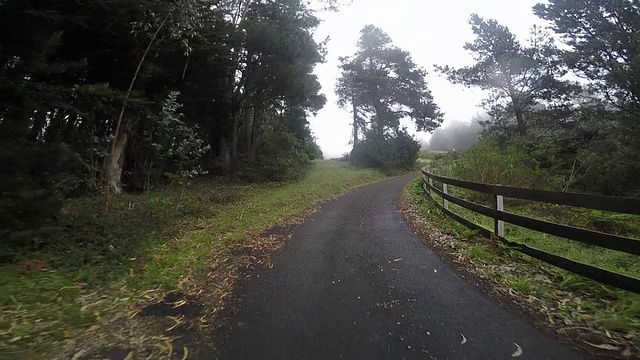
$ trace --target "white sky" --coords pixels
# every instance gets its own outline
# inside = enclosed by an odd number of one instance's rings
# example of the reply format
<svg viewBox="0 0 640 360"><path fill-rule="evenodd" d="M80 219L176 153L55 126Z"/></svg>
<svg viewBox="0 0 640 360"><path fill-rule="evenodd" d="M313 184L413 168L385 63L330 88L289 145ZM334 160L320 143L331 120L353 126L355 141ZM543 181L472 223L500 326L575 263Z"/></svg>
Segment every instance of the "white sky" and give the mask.
<svg viewBox="0 0 640 360"><path fill-rule="evenodd" d="M433 64L448 65L456 67L473 64L472 56L463 49L464 43L474 39L468 21L471 13L476 13L485 18L492 18L505 25L522 41L526 39L533 24L544 24L532 11L532 7L542 0L354 0L352 5L343 8L337 13L322 13L320 17L323 21L316 33L316 41L322 41L329 35L327 62L318 66L315 72L318 76L328 100L326 105L315 118L310 119L312 129L326 157L337 157L350 150L351 114L336 105L337 98L334 93L335 84L340 75L338 57L351 55L355 52L360 30L367 24L372 24L387 32L397 46L411 53L415 62L429 72L427 79L435 101L445 114L445 124L457 120L466 122L483 109L477 107L484 95L482 91L451 84L444 78L434 72ZM427 140L431 134L412 132L420 139Z"/></svg>

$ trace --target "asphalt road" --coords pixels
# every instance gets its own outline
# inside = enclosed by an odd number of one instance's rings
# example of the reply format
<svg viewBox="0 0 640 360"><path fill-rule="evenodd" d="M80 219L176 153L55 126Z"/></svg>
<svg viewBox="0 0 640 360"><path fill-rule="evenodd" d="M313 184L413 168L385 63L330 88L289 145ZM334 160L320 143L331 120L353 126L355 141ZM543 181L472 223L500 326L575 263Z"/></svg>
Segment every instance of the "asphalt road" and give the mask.
<svg viewBox="0 0 640 360"><path fill-rule="evenodd" d="M293 237L275 257L273 269L260 270L259 277L242 282L239 286L238 310L230 315L228 331L222 340L221 352L214 357L227 359L511 359L518 343L523 350L518 359L582 359L581 355L531 325L529 319L511 309L503 308L456 274L454 269L444 262L422 242L404 222L396 204L403 187L415 177L409 176L361 187L329 203L296 230Z"/></svg>

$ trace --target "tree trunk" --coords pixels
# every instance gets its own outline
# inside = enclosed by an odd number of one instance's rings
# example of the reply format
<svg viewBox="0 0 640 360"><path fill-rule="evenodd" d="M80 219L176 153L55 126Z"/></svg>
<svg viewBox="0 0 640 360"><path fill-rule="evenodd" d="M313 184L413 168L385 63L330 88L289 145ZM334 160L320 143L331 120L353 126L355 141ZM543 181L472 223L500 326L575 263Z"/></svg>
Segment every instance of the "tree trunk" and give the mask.
<svg viewBox="0 0 640 360"><path fill-rule="evenodd" d="M120 128L118 133L114 139L112 149L105 159L103 171L103 178L105 190L109 194L118 195L122 193L122 174L124 166L124 160L125 152L129 138L127 131L123 128Z"/></svg>
<svg viewBox="0 0 640 360"><path fill-rule="evenodd" d="M258 105L254 106L254 110L251 128L250 145L250 160L253 161L255 153L256 143L257 134L257 130L259 122L259 117L260 111Z"/></svg>
<svg viewBox="0 0 640 360"><path fill-rule="evenodd" d="M237 163L237 157L238 133L239 111L237 111L232 115L231 130L231 143L229 147L230 165L230 170L232 175L235 175Z"/></svg>
<svg viewBox="0 0 640 360"><path fill-rule="evenodd" d="M384 116L382 108L378 102L374 100L374 107L376 111L376 119L375 123L377 134L380 138L384 138Z"/></svg>
<svg viewBox="0 0 640 360"><path fill-rule="evenodd" d="M353 113L353 147L354 151L357 146L359 141L358 136L358 124L357 107L355 101L355 97L352 97Z"/></svg>
<svg viewBox="0 0 640 360"><path fill-rule="evenodd" d="M516 109L514 104L514 110L517 122L517 125L518 133L522 136L526 135L527 130L526 128L526 124L524 118L522 109Z"/></svg>
<svg viewBox="0 0 640 360"><path fill-rule="evenodd" d="M249 153L251 152L251 132L253 127L253 123L254 115L252 115L245 120L244 137L245 150ZM252 114L255 114L255 106L252 110Z"/></svg>
<svg viewBox="0 0 640 360"><path fill-rule="evenodd" d="M377 93L377 88L371 95L372 97L374 108L376 112L375 122L376 130L377 134L381 139L384 138L384 126L385 122L384 115L384 110Z"/></svg>
<svg viewBox="0 0 640 360"><path fill-rule="evenodd" d="M511 78L509 76L507 79L507 86L511 100L514 113L517 123L517 129L519 134L523 136L526 135L527 130L522 108L520 106L516 92L511 82Z"/></svg>
<svg viewBox="0 0 640 360"><path fill-rule="evenodd" d="M211 165L209 169L211 175L221 175L226 173L230 166L230 160L229 151L226 133L218 129L210 130L209 140L211 145L210 152Z"/></svg>
<svg viewBox="0 0 640 360"><path fill-rule="evenodd" d="M218 157L221 161L226 172L230 167L230 154L227 140L226 136L221 136L220 138L219 149L219 155Z"/></svg>
<svg viewBox="0 0 640 360"><path fill-rule="evenodd" d="M169 19L169 14L163 20L154 33L147 46L138 64L130 83L117 120L114 134L114 138L109 147L103 168L104 178L104 189L107 194L114 190L120 190L112 194L120 194L122 191L122 183L114 185L113 181L121 181L122 174L121 173L116 176L112 172L118 169L122 172L122 166L118 167L113 166L113 159L120 161L124 154L128 140L128 135L124 129L126 127L123 123L124 115L127 103L133 89L138 76L149 52L159 33ZM123 137L122 146L118 145L122 133Z"/></svg>

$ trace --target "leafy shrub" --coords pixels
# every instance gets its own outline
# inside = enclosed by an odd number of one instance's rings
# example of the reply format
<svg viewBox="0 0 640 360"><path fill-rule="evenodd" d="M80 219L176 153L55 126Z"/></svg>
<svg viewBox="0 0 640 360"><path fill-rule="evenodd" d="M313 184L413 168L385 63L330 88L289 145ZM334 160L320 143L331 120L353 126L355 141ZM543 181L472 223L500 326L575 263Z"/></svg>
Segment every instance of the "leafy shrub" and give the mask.
<svg viewBox="0 0 640 360"><path fill-rule="evenodd" d="M324 159L324 156L322 151L320 147L316 142L315 138L311 137L308 137L304 142L304 148L310 160L320 160Z"/></svg>
<svg viewBox="0 0 640 360"><path fill-rule="evenodd" d="M342 154L339 158L335 159L340 162L350 162L350 156L351 156L349 152Z"/></svg>
<svg viewBox="0 0 640 360"><path fill-rule="evenodd" d="M165 180L173 181L176 176L183 176L198 171L200 160L209 149L199 137L196 126L189 126L184 121L184 116L180 111L181 105L178 101L179 92L171 92L162 104L161 110L158 114L147 119L141 136L133 139L130 146L136 150L128 152L133 158L132 165L125 174L129 190L149 189L150 183L155 183Z"/></svg>
<svg viewBox="0 0 640 360"><path fill-rule="evenodd" d="M524 145L515 141L505 145L501 144L497 138L485 136L467 152L460 156L455 156L452 162L450 157L444 161L438 161L438 171L444 175L459 178L470 181L492 184L497 184L528 188L557 189L557 182L555 177L540 168L539 164L527 151Z"/></svg>
<svg viewBox="0 0 640 360"><path fill-rule="evenodd" d="M381 136L371 131L366 133L366 138L355 146L351 154L350 159L351 163L356 166L375 168L390 173L402 170L412 169L415 165L420 148L419 143L410 135L404 130L400 130L394 135L387 135Z"/></svg>
<svg viewBox="0 0 640 360"><path fill-rule="evenodd" d="M266 130L263 135L261 141L258 145L255 152L255 158L252 160L245 160L239 167L239 176L245 180L254 181L288 181L298 179L304 175L310 164L310 160L304 145L299 139L283 127L277 127Z"/></svg>
<svg viewBox="0 0 640 360"><path fill-rule="evenodd" d="M47 236L53 229L54 221L62 208L65 197L83 184L86 166L79 156L63 145L48 145L37 143L11 143L0 146L0 246L5 247L16 247L35 246L44 242Z"/></svg>

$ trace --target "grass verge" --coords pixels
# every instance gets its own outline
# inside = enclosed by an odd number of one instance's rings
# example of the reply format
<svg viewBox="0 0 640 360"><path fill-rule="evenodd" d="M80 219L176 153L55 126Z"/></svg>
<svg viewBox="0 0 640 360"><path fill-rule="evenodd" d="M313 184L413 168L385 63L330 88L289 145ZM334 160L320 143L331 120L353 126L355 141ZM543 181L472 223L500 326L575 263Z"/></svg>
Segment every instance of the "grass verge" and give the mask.
<svg viewBox="0 0 640 360"><path fill-rule="evenodd" d="M90 356L117 343L126 356L157 355L152 358L183 357L188 351L186 347L175 351L171 337L156 333L167 329L166 324L154 325L141 317L146 305L161 302L171 290L203 297L210 287L214 295L199 313L214 314L222 302L230 291L232 279L237 278L237 264L233 268L234 251L246 246L262 248L271 244L256 237L269 228L354 187L384 179L383 174L369 170L357 170L336 161L315 161L309 174L301 181L290 183L247 184L218 180L204 180L185 186L168 188L140 195L123 195L106 203L104 199L94 198L69 201L59 220L59 226L50 245L35 251L11 255L15 261L0 266L0 359L65 358ZM184 322L185 313L168 317L171 331ZM186 308L187 299L172 301L172 308ZM203 323L207 321L203 315L197 319ZM207 281L207 289L202 288L202 281Z"/></svg>
<svg viewBox="0 0 640 360"><path fill-rule="evenodd" d="M480 280L482 286L491 294L509 299L534 316L538 324L552 329L568 342L601 356L617 358L637 358L640 353L640 295L605 286L557 268L516 252L490 240L480 237L473 231L447 217L424 193L421 187L421 179L417 179L403 192L402 207L406 219L437 252L454 263L457 268ZM541 240L524 230L517 231L507 228L507 237L512 240L519 241L557 253L567 247L553 244L557 240L546 238ZM617 263L608 259L619 259L606 254L599 259L613 269L635 273L635 265L627 266L625 262ZM461 208L451 206L454 212L481 225L491 228L493 222L465 212ZM591 252L572 250L570 256L596 258Z"/></svg>

